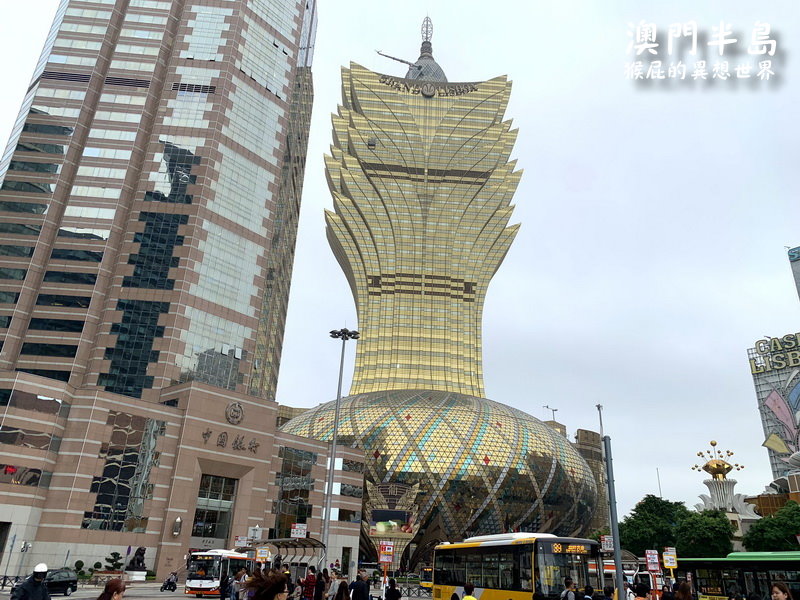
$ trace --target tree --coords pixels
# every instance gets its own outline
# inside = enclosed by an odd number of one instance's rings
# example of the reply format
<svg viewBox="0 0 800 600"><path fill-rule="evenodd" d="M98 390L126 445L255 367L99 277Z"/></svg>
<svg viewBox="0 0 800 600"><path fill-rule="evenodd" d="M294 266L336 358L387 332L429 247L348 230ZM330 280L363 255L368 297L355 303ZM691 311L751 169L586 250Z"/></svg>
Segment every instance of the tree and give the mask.
<svg viewBox="0 0 800 600"><path fill-rule="evenodd" d="M123 564L123 561L120 552L112 552L109 556L105 558L106 564L107 569L113 571L118 571Z"/></svg>
<svg viewBox="0 0 800 600"><path fill-rule="evenodd" d="M80 576L84 574L83 569L85 563L81 560L78 560L74 563L76 574Z"/></svg>
<svg viewBox="0 0 800 600"><path fill-rule="evenodd" d="M690 513L681 519L676 529L676 549L678 557L723 557L733 551L732 536L735 528L722 510L712 510L698 513Z"/></svg>
<svg viewBox="0 0 800 600"><path fill-rule="evenodd" d="M797 550L798 544L795 534L800 534L800 505L793 501L789 501L772 516L766 516L752 524L743 538L743 544L748 551L770 551Z"/></svg>
<svg viewBox="0 0 800 600"><path fill-rule="evenodd" d="M98 561L93 564L93 568L95 571L101 569L102 567L102 566L101 562Z"/></svg>
<svg viewBox="0 0 800 600"><path fill-rule="evenodd" d="M587 536L590 539L600 542L601 536L610 535L610 529L607 527L605 527L600 529L593 532Z"/></svg>
<svg viewBox="0 0 800 600"><path fill-rule="evenodd" d="M630 514L619 523L620 540L621 546L639 556L644 556L646 549L655 549L661 551L665 547L676 547L676 530L680 521L690 514L684 503L667 501L653 495L646 495L634 508Z"/></svg>

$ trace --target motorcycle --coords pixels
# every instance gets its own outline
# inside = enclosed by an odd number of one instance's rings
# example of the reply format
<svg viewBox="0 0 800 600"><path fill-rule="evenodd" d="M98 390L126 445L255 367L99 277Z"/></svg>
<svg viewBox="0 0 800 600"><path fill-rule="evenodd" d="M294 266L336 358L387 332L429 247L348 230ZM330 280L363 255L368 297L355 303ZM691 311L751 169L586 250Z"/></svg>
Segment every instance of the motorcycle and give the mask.
<svg viewBox="0 0 800 600"><path fill-rule="evenodd" d="M177 588L177 580L171 576L161 584L160 592L168 591L175 592Z"/></svg>

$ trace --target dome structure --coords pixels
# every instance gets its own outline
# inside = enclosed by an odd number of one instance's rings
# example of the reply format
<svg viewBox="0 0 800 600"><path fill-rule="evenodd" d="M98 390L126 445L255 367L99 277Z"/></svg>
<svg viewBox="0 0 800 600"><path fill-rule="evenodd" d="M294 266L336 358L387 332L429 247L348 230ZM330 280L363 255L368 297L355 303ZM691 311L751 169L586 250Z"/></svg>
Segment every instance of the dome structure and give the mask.
<svg viewBox="0 0 800 600"><path fill-rule="evenodd" d="M429 42L423 42L420 56L414 64L409 66L406 78L410 79L437 82L447 82L447 78L443 70L433 57L432 52L432 44Z"/></svg>
<svg viewBox="0 0 800 600"><path fill-rule="evenodd" d="M432 538L454 541L468 536L518 530L545 531L561 535L577 535L585 533L595 508L596 482L588 466L567 439L537 419L517 409L490 400L452 392L421 390L397 390L358 394L341 399L337 443L364 449L366 491L362 526L376 528L384 537L394 532L421 545ZM335 402L324 403L284 424L283 431L326 441L332 440ZM379 515L394 511L396 517L380 532L380 517L371 518L370 511Z"/></svg>

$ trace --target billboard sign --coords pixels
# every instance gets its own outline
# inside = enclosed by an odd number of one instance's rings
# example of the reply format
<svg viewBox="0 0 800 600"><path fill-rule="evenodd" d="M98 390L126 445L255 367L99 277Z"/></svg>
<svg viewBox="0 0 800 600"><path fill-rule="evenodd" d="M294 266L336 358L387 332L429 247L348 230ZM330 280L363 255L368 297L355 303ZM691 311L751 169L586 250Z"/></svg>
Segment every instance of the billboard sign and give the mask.
<svg viewBox="0 0 800 600"><path fill-rule="evenodd" d="M764 439L762 445L768 449L773 478L777 478L787 475L791 468L785 459L800 448L800 431L796 417L800 409L800 378L794 376L800 363L800 333L792 333L777 337L765 337L756 341L753 348L747 351L762 423Z"/></svg>
<svg viewBox="0 0 800 600"><path fill-rule="evenodd" d="M412 538L414 535L411 522L411 512L400 510L377 509L371 511L370 518L370 536L379 537L387 535L397 538Z"/></svg>

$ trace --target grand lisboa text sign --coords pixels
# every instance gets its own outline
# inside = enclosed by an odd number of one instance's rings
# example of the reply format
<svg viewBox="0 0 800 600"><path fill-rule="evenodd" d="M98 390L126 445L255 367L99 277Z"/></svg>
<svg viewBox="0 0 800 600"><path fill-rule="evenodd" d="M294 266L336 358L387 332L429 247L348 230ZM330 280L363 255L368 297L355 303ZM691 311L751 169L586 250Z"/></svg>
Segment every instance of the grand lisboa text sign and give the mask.
<svg viewBox="0 0 800 600"><path fill-rule="evenodd" d="M441 96L457 96L466 94L478 90L477 84L471 83L442 83L426 81L418 82L415 80L402 79L384 75L380 77L379 82L399 91L404 91L413 94L421 94L426 97Z"/></svg>

